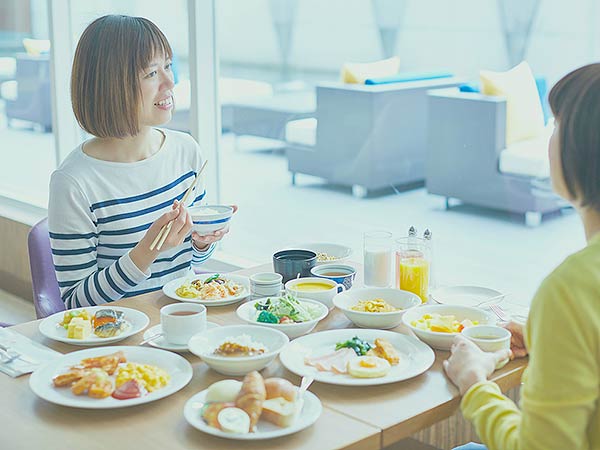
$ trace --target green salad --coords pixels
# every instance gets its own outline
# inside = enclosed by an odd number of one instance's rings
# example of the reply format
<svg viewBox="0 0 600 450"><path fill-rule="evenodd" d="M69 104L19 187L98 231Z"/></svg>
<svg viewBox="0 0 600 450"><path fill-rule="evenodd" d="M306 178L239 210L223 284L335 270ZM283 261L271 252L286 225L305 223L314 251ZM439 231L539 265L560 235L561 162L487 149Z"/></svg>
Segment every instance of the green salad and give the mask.
<svg viewBox="0 0 600 450"><path fill-rule="evenodd" d="M253 305L258 312L256 322L280 324L306 322L318 318L320 311L318 305L306 302L302 303L293 296L288 294L284 296L276 298L268 298L261 302L257 302Z"/></svg>

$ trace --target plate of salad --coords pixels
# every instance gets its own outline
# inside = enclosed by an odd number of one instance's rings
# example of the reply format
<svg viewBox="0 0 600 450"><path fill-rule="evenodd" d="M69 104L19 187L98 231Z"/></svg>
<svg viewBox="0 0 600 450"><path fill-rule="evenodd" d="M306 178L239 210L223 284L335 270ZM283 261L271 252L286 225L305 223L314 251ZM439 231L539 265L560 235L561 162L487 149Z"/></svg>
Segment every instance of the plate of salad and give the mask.
<svg viewBox="0 0 600 450"><path fill-rule="evenodd" d="M297 298L292 295L288 294L280 297L269 297L261 298L242 304L236 311L239 318L251 324L275 328L283 332L291 339L306 334L313 330L319 321L326 317L329 311L328 307L318 301L301 298Z"/></svg>

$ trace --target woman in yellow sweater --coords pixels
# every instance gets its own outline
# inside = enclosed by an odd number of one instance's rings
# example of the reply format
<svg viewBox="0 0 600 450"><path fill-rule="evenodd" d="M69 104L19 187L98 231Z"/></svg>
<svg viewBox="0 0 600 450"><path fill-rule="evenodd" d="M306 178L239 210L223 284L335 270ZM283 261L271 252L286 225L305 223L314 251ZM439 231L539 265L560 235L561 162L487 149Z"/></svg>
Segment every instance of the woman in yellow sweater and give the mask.
<svg viewBox="0 0 600 450"><path fill-rule="evenodd" d="M464 416L473 422L479 436L489 450L579 450L600 449L600 408L599 401L600 379L600 64L591 64L578 69L561 79L550 92L549 101L556 120L556 126L549 145L549 153L552 184L555 192L573 204L581 216L587 240L587 247L569 257L543 281L532 302L529 318L523 333L525 345L530 355L529 364L523 378L520 407L504 396L496 384L487 380L501 354L483 353L473 344L460 336L455 340L450 357L444 364L447 375L458 387L463 396L461 407ZM469 444L462 449L486 448L477 444Z"/></svg>

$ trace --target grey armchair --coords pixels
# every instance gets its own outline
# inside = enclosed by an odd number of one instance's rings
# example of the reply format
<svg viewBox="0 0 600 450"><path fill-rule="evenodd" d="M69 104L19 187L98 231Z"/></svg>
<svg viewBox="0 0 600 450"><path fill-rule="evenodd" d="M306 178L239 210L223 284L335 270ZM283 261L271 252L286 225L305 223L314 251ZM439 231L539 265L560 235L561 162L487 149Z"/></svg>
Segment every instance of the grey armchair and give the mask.
<svg viewBox="0 0 600 450"><path fill-rule="evenodd" d="M318 176L333 184L351 186L353 195L364 198L371 191L423 181L425 176L425 154L427 146L427 129L428 113L427 90L457 85L461 82L455 78L445 78L377 85L330 83L317 86L316 135L314 142L299 142L288 138L287 147L288 166L295 184L297 173ZM293 128L294 123L290 123L287 129Z"/></svg>
<svg viewBox="0 0 600 450"><path fill-rule="evenodd" d="M429 92L429 139L426 169L426 187L429 193L446 197L446 204L449 205L449 199L454 198L466 203L525 215L526 224L535 226L540 223L543 214L556 211L565 206L565 202L551 192L548 180L539 179L533 176L503 173L499 169L501 153L506 148L506 102L503 98L487 96L476 93L459 92L458 89L438 89Z"/></svg>

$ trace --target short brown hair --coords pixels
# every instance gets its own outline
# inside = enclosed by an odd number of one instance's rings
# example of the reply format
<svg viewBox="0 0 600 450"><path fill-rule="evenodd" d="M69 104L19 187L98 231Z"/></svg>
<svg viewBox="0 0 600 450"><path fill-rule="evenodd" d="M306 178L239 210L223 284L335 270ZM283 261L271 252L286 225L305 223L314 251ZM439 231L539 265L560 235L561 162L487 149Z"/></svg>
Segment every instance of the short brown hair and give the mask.
<svg viewBox="0 0 600 450"><path fill-rule="evenodd" d="M140 74L157 54L161 54L168 58L172 58L172 50L165 36L155 24L145 18L120 15L106 15L95 20L84 31L78 43L74 58L71 80L72 107L76 118L81 127L90 134L101 138L112 137L120 138L136 135L139 131L138 111L141 99L140 82Z"/></svg>
<svg viewBox="0 0 600 450"><path fill-rule="evenodd" d="M600 212L600 62L584 66L566 75L553 87L549 95L549 103L556 119L559 123L559 141L561 166L566 187L573 199L577 199L582 206L590 206Z"/></svg>

